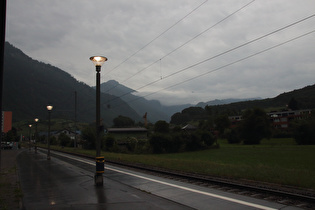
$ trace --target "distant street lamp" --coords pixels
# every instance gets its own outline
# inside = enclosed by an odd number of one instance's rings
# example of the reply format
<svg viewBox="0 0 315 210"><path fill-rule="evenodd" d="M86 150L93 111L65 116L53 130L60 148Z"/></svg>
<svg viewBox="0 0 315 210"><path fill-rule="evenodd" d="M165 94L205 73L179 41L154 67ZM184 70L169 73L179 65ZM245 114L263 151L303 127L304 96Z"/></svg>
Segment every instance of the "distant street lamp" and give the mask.
<svg viewBox="0 0 315 210"><path fill-rule="evenodd" d="M32 125L30 123L29 128L30 128L29 131L29 150L31 150L31 129Z"/></svg>
<svg viewBox="0 0 315 210"><path fill-rule="evenodd" d="M34 141L35 139L35 153L37 153L37 124L39 120L40 119L36 118L34 119L35 123L35 134L34 137L35 135Z"/></svg>
<svg viewBox="0 0 315 210"><path fill-rule="evenodd" d="M103 181L104 165L104 157L101 157L100 142L100 134L101 130L100 121L100 73L102 64L106 61L107 61L107 57L97 56L92 56L94 57L90 57L90 59L94 64L96 67L96 173L94 179L95 177L95 185L98 186L103 186Z"/></svg>
<svg viewBox="0 0 315 210"><path fill-rule="evenodd" d="M49 119L48 124L48 139L47 143L48 145L47 160L50 160L50 126L51 112L53 108L53 107L52 105L48 105L47 107L48 113L48 121Z"/></svg>

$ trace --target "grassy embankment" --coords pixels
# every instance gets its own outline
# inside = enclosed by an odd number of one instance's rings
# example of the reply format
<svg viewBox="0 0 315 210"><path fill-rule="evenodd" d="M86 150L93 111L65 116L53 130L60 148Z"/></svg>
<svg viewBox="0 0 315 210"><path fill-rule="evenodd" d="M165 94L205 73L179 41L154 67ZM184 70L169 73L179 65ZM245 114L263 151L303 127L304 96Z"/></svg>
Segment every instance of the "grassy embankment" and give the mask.
<svg viewBox="0 0 315 210"><path fill-rule="evenodd" d="M225 177L237 179L245 179L287 185L311 189L315 189L315 166L314 162L315 158L315 146L306 146L296 145L293 139L273 139L271 140L263 140L261 145L230 145L224 140L220 140L220 149L213 149L201 151L169 154L122 154L103 152L105 160L116 160L139 163L177 170L212 175L212 176ZM85 153L94 156L96 151L89 151L70 148L63 148L66 150Z"/></svg>

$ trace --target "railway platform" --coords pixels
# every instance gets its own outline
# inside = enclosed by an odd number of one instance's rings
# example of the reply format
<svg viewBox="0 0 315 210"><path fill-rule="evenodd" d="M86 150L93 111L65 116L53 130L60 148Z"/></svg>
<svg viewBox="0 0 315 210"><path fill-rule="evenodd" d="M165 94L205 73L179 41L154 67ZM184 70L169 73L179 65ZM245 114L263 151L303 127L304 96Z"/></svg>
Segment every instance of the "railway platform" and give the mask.
<svg viewBox="0 0 315 210"><path fill-rule="evenodd" d="M104 187L94 186L94 173L59 160L55 158L51 158L48 162L45 154L39 153L35 154L34 151L25 150L17 156L21 186L23 192L22 209L30 210L39 209L73 209L77 210L96 209L147 209L153 210L158 209L192 209L184 205L147 193L108 179L104 176Z"/></svg>

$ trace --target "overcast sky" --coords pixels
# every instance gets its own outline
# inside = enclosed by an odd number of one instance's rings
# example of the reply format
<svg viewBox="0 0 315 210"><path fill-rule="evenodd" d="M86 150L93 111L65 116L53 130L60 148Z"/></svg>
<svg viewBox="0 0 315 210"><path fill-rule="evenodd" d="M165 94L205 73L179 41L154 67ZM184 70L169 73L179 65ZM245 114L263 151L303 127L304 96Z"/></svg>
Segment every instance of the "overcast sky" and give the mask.
<svg viewBox="0 0 315 210"><path fill-rule="evenodd" d="M158 99L164 104L198 103L216 99L261 97L270 98L282 93L315 84L315 33L306 34L315 30L315 0L207 0L162 0L158 1L148 0L55 0L7 0L6 40L34 59L53 65L67 72L77 79L91 86L95 86L95 68L88 57L101 54L109 59L102 67L101 82L115 80L124 85L137 91L139 96L144 96L148 99ZM282 30L277 30L294 23L295 24Z"/></svg>

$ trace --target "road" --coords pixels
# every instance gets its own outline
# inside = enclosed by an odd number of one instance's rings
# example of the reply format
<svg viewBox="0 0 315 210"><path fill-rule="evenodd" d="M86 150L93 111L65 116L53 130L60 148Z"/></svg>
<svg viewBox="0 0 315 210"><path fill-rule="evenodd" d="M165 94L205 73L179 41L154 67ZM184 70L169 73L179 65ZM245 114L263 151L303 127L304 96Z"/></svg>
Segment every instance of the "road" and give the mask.
<svg viewBox="0 0 315 210"><path fill-rule="evenodd" d="M104 176L104 187L98 187L94 186L94 180L95 162L91 160L76 157L64 154L52 152L52 157L50 161L47 161L45 153L40 152L36 154L32 151L24 150L17 158L21 185L24 196L23 199L23 205L24 209L113 209L150 209L150 210L161 209L240 209L244 210L249 209L279 209L292 210L297 208L239 195L218 190L167 179L132 171L125 169L106 165Z"/></svg>

